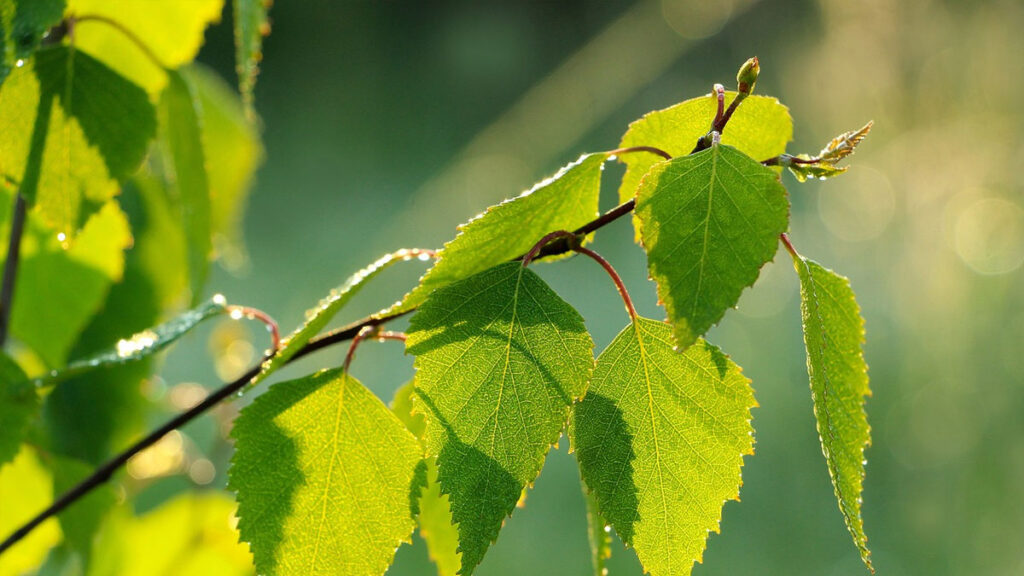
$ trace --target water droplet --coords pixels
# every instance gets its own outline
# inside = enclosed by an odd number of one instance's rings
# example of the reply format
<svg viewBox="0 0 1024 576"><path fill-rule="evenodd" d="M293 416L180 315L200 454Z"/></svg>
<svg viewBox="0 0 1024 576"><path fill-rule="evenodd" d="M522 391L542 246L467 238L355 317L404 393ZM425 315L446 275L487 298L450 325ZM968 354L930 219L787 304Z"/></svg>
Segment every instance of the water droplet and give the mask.
<svg viewBox="0 0 1024 576"><path fill-rule="evenodd" d="M231 309L230 315L231 319L235 320L239 320L243 318L244 315L242 310L237 308L232 310Z"/></svg>
<svg viewBox="0 0 1024 576"><path fill-rule="evenodd" d="M118 358L127 359L139 353L152 346L156 342L158 338L157 334L150 330L146 330L135 335L129 339L123 339L119 340L116 346Z"/></svg>
<svg viewBox="0 0 1024 576"><path fill-rule="evenodd" d="M610 533L611 531L611 527L610 525L606 525L605 527L604 525L604 530L606 533Z"/></svg>
<svg viewBox="0 0 1024 576"><path fill-rule="evenodd" d="M16 67L20 68L24 66L25 62L23 59L17 59L15 63Z"/></svg>
<svg viewBox="0 0 1024 576"><path fill-rule="evenodd" d="M223 294L218 293L212 297L212 301L215 305L222 306L226 305L226 299Z"/></svg>
<svg viewBox="0 0 1024 576"><path fill-rule="evenodd" d="M61 232L57 234L57 238L59 242L65 242L66 238L66 234L63 232Z"/></svg>
<svg viewBox="0 0 1024 576"><path fill-rule="evenodd" d="M421 261L428 261L431 259L431 255L428 253L424 252L419 254L418 259Z"/></svg>

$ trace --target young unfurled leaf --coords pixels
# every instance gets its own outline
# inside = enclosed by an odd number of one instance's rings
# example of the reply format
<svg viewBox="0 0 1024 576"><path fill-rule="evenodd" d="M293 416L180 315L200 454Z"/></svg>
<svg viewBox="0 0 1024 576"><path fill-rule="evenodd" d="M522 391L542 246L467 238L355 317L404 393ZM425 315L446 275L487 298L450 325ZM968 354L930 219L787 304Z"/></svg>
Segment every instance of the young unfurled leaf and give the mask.
<svg viewBox="0 0 1024 576"><path fill-rule="evenodd" d="M537 275L517 262L506 263L438 289L424 302L410 322L406 352L415 355L416 379L415 410L425 416L427 453L437 456L441 492L450 496L452 515L458 525L463 575L471 574L495 539L505 518L511 514L524 489L538 476L546 453L559 437L573 401L583 395L593 367L592 342L578 313L556 295Z"/></svg>
<svg viewBox="0 0 1024 576"><path fill-rule="evenodd" d="M620 143L620 147L643 146L654 146L667 152L674 157L688 154L702 135L706 134L716 113L717 102L713 94L685 101L665 109L651 112L630 124ZM772 97L754 95L747 97L737 109L722 135L722 143L732 146L756 160L762 160L782 154L792 137L792 121L787 108ZM619 190L620 201L625 202L635 196L642 178L654 164L663 160L653 154L628 154L621 158L628 165ZM726 92L726 106L736 97L736 92Z"/></svg>
<svg viewBox="0 0 1024 576"><path fill-rule="evenodd" d="M865 397L871 395L862 346L864 335L863 321L848 280L810 260L794 255L794 262L801 283L801 305L808 370L818 432L829 471L844 519L865 564L873 571L861 514L861 497L865 472L864 450L870 443L870 429L864 407Z"/></svg>
<svg viewBox="0 0 1024 576"><path fill-rule="evenodd" d="M438 473L435 459L425 458L427 482L419 496L417 518L420 535L426 543L430 558L435 563L439 576L456 576L461 567L461 555L458 551L458 529L453 523L449 499L447 495L441 493L437 477ZM422 414L412 412L414 382L409 382L397 391L391 405L392 410L413 434L423 442L423 434L426 423Z"/></svg>
<svg viewBox="0 0 1024 576"><path fill-rule="evenodd" d="M341 370L329 370L296 380L277 383L241 412L232 434L237 446L230 470L229 487L238 493L240 537L250 544L259 574L281 574L382 576L400 543L408 541L414 527L412 504L422 485L422 446L388 408L359 382Z"/></svg>
<svg viewBox="0 0 1024 576"><path fill-rule="evenodd" d="M161 351L204 320L223 313L227 308L223 296L218 295L196 308L181 314L172 320L122 339L112 348L87 358L76 360L63 369L36 380L36 386L44 389L54 386L67 379L78 376L100 367L116 364L123 364L140 360Z"/></svg>
<svg viewBox="0 0 1024 576"><path fill-rule="evenodd" d="M425 274L420 283L394 310L408 310L422 303L432 291L451 282L462 279L524 254L547 233L559 230L572 231L597 217L601 173L607 154L586 154L519 196L492 207L459 227L459 234L440 251L437 263Z"/></svg>
<svg viewBox="0 0 1024 576"><path fill-rule="evenodd" d="M314 308L307 312L307 321L284 340L275 355L264 363L259 374L254 377L250 384L250 388L263 380L285 364L312 338L317 335L363 286L367 282L396 262L407 261L420 256L421 251L404 249L382 257L367 267L349 277L344 284L333 290Z"/></svg>
<svg viewBox="0 0 1024 576"><path fill-rule="evenodd" d="M845 172L849 167L838 167L837 163L853 153L855 149L868 134L874 123L870 122L860 129L843 133L833 139L813 158L805 154L794 156L784 154L779 157L779 164L788 168L799 181L803 182L810 178L817 178L823 180Z"/></svg>
<svg viewBox="0 0 1024 576"><path fill-rule="evenodd" d="M247 113L252 117L253 91L259 71L259 64L262 59L262 38L269 33L269 22L267 16L267 10L270 4L269 0L233 0L234 33L236 48L236 67L239 79L239 86Z"/></svg>
<svg viewBox="0 0 1024 576"><path fill-rule="evenodd" d="M701 561L709 531L718 532L724 502L738 498L743 456L754 453L750 409L757 406L751 387L738 366L715 347L701 339L682 354L674 350L669 325L640 317L625 328L598 358L593 381L585 398L575 406L569 432L585 483L596 496L601 514L615 529L624 542L634 547L644 568L654 576L689 575L694 561Z"/></svg>
<svg viewBox="0 0 1024 576"><path fill-rule="evenodd" d="M118 191L118 182L130 176L140 166L155 131L155 112L145 92L88 55L67 47L57 47L38 51L33 59L13 71L0 91L0 155L4 176L20 184L20 192L31 205L36 205L48 223L69 241L87 219Z"/></svg>
<svg viewBox="0 0 1024 576"><path fill-rule="evenodd" d="M721 319L727 309L735 306L743 289L755 283L762 266L772 258L777 249L779 235L788 228L788 204L786 192L775 173L734 148L724 145L717 145L696 154L680 157L653 167L641 183L637 199L636 214L640 223L641 240L647 252L649 275L657 282L659 297L666 307L678 347L685 349Z"/></svg>
<svg viewBox="0 0 1024 576"><path fill-rule="evenodd" d="M597 497L584 483L584 497L586 506L588 533L588 539L591 551L591 561L595 576L607 576L607 562L611 555L611 537L610 530L604 518L600 515Z"/></svg>
<svg viewBox="0 0 1024 576"><path fill-rule="evenodd" d="M103 62L112 69L153 95L159 95L169 81L165 69L175 69L192 62L203 43L206 27L220 20L224 0L150 1L68 0L68 12L80 16L98 16L112 20L141 40L158 64L119 29L107 23L87 19L75 23L75 49L83 51Z"/></svg>
<svg viewBox="0 0 1024 576"><path fill-rule="evenodd" d="M169 81L161 96L159 107L160 141L164 154L164 169L168 176L169 185L177 198L187 242L189 275L193 305L200 300L207 275L212 248L211 231L211 203L207 165L203 144L203 111L194 89L187 77L175 71L168 71Z"/></svg>
<svg viewBox="0 0 1024 576"><path fill-rule="evenodd" d="M29 422L37 415L40 403L38 395L22 370L6 353L0 352L0 468L16 456L27 431Z"/></svg>

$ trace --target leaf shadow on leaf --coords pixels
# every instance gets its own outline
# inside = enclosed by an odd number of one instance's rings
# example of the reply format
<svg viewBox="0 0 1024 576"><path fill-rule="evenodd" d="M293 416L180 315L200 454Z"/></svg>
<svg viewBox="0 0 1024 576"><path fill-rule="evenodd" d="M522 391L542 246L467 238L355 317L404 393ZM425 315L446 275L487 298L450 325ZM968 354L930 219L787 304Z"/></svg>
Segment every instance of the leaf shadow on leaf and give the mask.
<svg viewBox="0 0 1024 576"><path fill-rule="evenodd" d="M438 480L441 486L441 493L449 495L453 523L458 526L460 544L458 550L462 555L462 569L459 574L471 574L473 570L482 560L489 544L496 540L505 519L512 514L525 486L495 460L477 449L461 440L429 395L417 388L416 393L422 402L432 413L447 435L447 443L437 456L438 463L445 462L445 466L438 466ZM469 547L469 543L488 543Z"/></svg>
<svg viewBox="0 0 1024 576"><path fill-rule="evenodd" d="M573 423L573 443L583 478L589 490L596 493L601 516L612 525L624 543L631 543L634 532L634 524L640 519L638 492L633 473L633 462L636 457L633 447L634 436L624 418L621 410L613 400L597 393L590 392L574 406ZM601 471L605 469L609 460L621 466L621 472L611 481ZM591 484L596 480L604 485Z"/></svg>

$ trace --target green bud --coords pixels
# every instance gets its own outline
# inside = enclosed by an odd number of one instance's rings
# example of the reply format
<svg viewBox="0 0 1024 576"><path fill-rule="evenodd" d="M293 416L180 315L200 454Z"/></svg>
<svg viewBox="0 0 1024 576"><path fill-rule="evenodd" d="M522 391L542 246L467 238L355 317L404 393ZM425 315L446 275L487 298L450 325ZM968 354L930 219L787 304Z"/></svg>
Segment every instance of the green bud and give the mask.
<svg viewBox="0 0 1024 576"><path fill-rule="evenodd" d="M758 77L759 71L759 63L757 57L752 57L746 61L740 69L737 75L737 91L742 94L748 94L752 93Z"/></svg>

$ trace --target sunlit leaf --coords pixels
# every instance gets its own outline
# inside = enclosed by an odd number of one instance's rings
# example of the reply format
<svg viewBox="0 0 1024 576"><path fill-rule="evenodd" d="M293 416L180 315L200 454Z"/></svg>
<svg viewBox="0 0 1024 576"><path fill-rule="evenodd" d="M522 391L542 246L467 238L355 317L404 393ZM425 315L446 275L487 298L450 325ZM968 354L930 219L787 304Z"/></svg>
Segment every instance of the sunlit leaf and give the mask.
<svg viewBox="0 0 1024 576"><path fill-rule="evenodd" d="M772 258L777 249L779 235L787 229L789 207L785 190L774 172L731 146L717 145L703 151L654 166L643 180L637 198L636 214L640 223L641 240L647 252L649 273L658 285L659 298L665 304L678 346L685 349L721 319L727 309L735 306L743 289L755 283L762 266Z"/></svg>
<svg viewBox="0 0 1024 576"><path fill-rule="evenodd" d="M408 541L414 527L412 504L422 485L422 446L387 407L355 379L340 370L329 370L296 380L275 384L241 412L232 434L237 446L230 471L230 488L238 493L241 538L250 544L260 574L381 576L386 571L399 544Z"/></svg>
<svg viewBox="0 0 1024 576"><path fill-rule="evenodd" d="M118 183L136 171L146 154L148 144L155 132L154 109L143 91L88 55L66 47L55 47L38 51L33 59L11 73L0 92L0 169L7 178L20 185L20 192L31 205L35 205L48 223L69 240L96 210L117 193Z"/></svg>
<svg viewBox="0 0 1024 576"><path fill-rule="evenodd" d="M846 171L848 167L838 167L837 163L852 154L858 146L868 134L874 123L870 122L858 130L846 132L834 138L813 158L805 153L796 156L782 155L779 164L788 168L800 182L815 178L823 180L833 177Z"/></svg>
<svg viewBox="0 0 1024 576"><path fill-rule="evenodd" d="M264 152L259 134L253 123L247 121L239 99L224 80L207 68L195 65L183 71L184 76L192 83L203 110L203 146L209 183L211 213L210 219L215 255L227 269L236 270L244 267L247 259L244 245L241 225L247 197L257 169L263 160Z"/></svg>
<svg viewBox="0 0 1024 576"><path fill-rule="evenodd" d="M163 68L175 69L192 61L202 46L206 27L220 20L224 0L190 0L184 1L140 0L123 1L99 0L68 0L68 12L85 19L75 25L75 45L77 49L88 53L153 95L159 94L169 81ZM159 66L122 31L108 23L89 19L92 15L112 20L139 39L159 62Z"/></svg>
<svg viewBox="0 0 1024 576"><path fill-rule="evenodd" d="M665 109L651 112L631 124L621 140L620 147L651 146L664 150L674 157L689 154L700 137L707 133L715 116L718 101L711 94L685 101ZM739 105L722 135L722 143L732 146L758 161L764 160L784 153L788 142L792 139L792 120L786 107L773 97L753 95L748 97ZM624 154L621 159L628 166L619 189L620 201L626 201L636 195L641 179L651 166L663 160L654 154ZM726 92L726 107L735 98L736 92Z"/></svg>
<svg viewBox="0 0 1024 576"><path fill-rule="evenodd" d="M13 462L0 469L0 535L4 538L52 503L53 495L50 475L31 448L23 447ZM30 533L21 541L0 555L0 576L21 576L35 571L43 562L49 550L60 541L61 535L56 518L51 518Z"/></svg>
<svg viewBox="0 0 1024 576"><path fill-rule="evenodd" d="M116 503L117 497L112 486L107 483L97 487L62 511L58 516L59 523L64 536L65 543L80 556L84 565L88 566L93 547L93 540L104 518ZM92 466L77 460L52 455L47 457L49 467L53 475L54 494L64 494L93 472Z"/></svg>
<svg viewBox="0 0 1024 576"><path fill-rule="evenodd" d="M871 395L862 346L864 339L864 323L848 280L808 259L794 256L794 263L800 278L801 290L801 305L808 369L818 433L843 517L864 562L873 571L861 514L861 497L865 472L864 450L870 443L870 429L864 407L865 397Z"/></svg>
<svg viewBox="0 0 1024 576"><path fill-rule="evenodd" d="M269 22L267 16L267 11L270 4L269 0L233 0L234 31L236 48L236 67L238 75L240 89L246 109L252 114L253 92L259 70L259 65L262 58L262 45L263 37L269 33Z"/></svg>
<svg viewBox="0 0 1024 576"><path fill-rule="evenodd" d="M592 343L579 314L553 292L535 273L512 261L436 290L421 306L410 322L406 352L415 355L416 381L415 410L425 416L427 453L437 456L441 492L450 496L452 516L458 525L463 574L471 574L497 536L504 519L511 514L524 489L538 476L546 453L557 440L567 418L570 405L584 393L593 368Z"/></svg>
<svg viewBox="0 0 1024 576"><path fill-rule="evenodd" d="M90 218L74 243L68 249L64 249L55 231L42 222L37 213L30 213L23 238L11 320L11 333L30 347L51 367L63 366L74 342L103 302L112 282L120 280L124 271L125 249L132 243L127 221L116 202L109 202ZM6 225L0 233L7 237ZM7 207L7 200L0 200Z"/></svg>
<svg viewBox="0 0 1024 576"><path fill-rule="evenodd" d="M715 347L701 339L682 354L674 350L670 326L660 322L639 317L625 328L598 358L594 378L586 397L575 406L570 432L583 479L596 496L600 512L626 544L634 547L645 570L656 576L689 575L694 561L701 561L709 531L718 532L724 502L738 498L743 456L754 453L750 411L756 404L751 387L737 365Z"/></svg>
<svg viewBox="0 0 1024 576"><path fill-rule="evenodd" d="M541 182L519 196L492 207L459 227L459 234L443 248L436 263L421 280L420 284L403 299L397 310L408 310L418 305L434 290L451 282L465 278L525 253L546 234L558 230L572 231L597 217L601 173L607 154L589 154L564 167L555 175Z"/></svg>
<svg viewBox="0 0 1024 576"><path fill-rule="evenodd" d="M259 372L250 383L250 388L263 380L278 369L288 363L293 356L303 348L308 341L322 331L336 314L360 291L365 284L394 263L419 258L420 251L416 250L403 249L382 257L367 267L352 275L339 287L331 291L328 296L321 300L317 306L306 313L306 322L281 342L281 346L273 357L266 361Z"/></svg>
<svg viewBox="0 0 1024 576"><path fill-rule="evenodd" d="M0 352L0 469L15 457L24 438L30 421L37 415L39 408L39 398L35 390L20 367L5 353Z"/></svg>
<svg viewBox="0 0 1024 576"><path fill-rule="evenodd" d="M175 71L168 71L169 81L161 96L159 107L160 140L164 154L163 168L178 201L186 237L190 285L193 303L197 303L202 296L212 250L211 231L211 197L202 137L204 130L204 111L188 78Z"/></svg>
<svg viewBox="0 0 1024 576"><path fill-rule="evenodd" d="M458 531L452 520L450 503L447 494L441 494L437 476L438 472L434 458L425 458L427 483L423 488L418 501L417 523L420 535L426 543L429 556L436 566L439 576L455 576L461 568L461 555L458 551ZM397 391L391 405L392 410L413 434L422 441L426 423L422 414L412 412L414 382L409 382Z"/></svg>
<svg viewBox="0 0 1024 576"><path fill-rule="evenodd" d="M0 40L3 46L0 56L0 86L20 59L27 59L39 46L42 38L49 29L60 22L64 9L64 0L0 0Z"/></svg>

